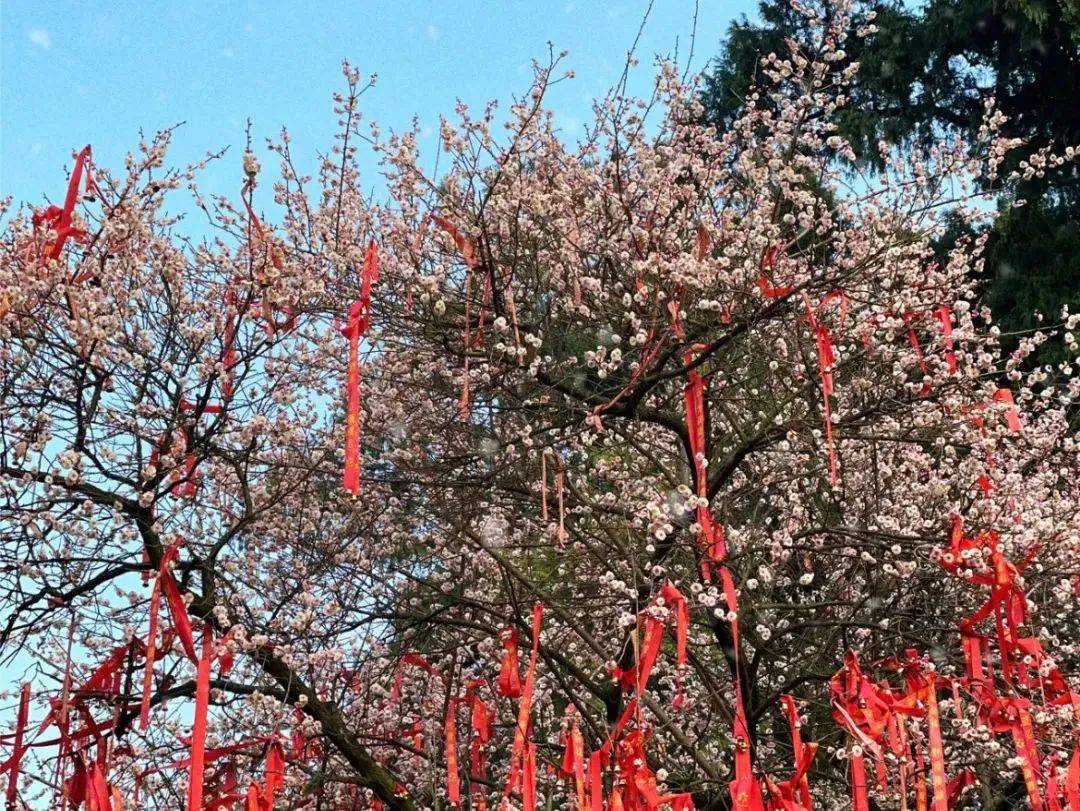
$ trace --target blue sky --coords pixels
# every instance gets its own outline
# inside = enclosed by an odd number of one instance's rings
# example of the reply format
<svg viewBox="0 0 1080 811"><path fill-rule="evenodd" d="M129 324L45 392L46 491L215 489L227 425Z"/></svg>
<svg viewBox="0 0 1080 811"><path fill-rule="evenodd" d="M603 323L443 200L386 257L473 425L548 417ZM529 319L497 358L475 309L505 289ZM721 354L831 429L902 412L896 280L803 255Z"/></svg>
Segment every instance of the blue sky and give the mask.
<svg viewBox="0 0 1080 811"><path fill-rule="evenodd" d="M440 113L451 114L457 97L476 107L492 97L504 101L528 88L530 58L546 56L548 40L566 51L577 78L556 87L551 102L568 137L573 137L589 112L589 101L617 81L649 0L444 0L377 0L168 2L3 0L0 10L0 194L34 202L62 196L72 151L90 142L99 165L121 166L124 153L138 143L140 129L147 133L184 120L170 156L173 164L189 161L208 150L232 146L226 162L202 175L203 192L236 194L246 118L252 118L257 145L286 123L293 135L294 154L313 162L316 150L329 148L335 122L329 94L341 88L340 63L346 57L363 72L379 74L378 86L364 97L365 118L375 118L384 130L406 128L414 114L433 133ZM642 63L631 78L631 90L648 91L654 55L679 53L684 62L691 41L694 0L656 0L637 51ZM700 0L694 66L700 69L715 53L730 20L756 9L753 0ZM433 159L433 140L426 141L424 154Z"/></svg>

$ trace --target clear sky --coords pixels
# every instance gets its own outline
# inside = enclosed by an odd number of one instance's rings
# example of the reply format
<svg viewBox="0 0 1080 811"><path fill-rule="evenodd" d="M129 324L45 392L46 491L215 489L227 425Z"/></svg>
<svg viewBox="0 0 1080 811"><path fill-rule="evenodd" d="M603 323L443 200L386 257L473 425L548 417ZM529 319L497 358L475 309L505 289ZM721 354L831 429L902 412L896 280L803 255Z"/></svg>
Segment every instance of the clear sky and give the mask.
<svg viewBox="0 0 1080 811"><path fill-rule="evenodd" d="M365 74L378 73L378 86L364 97L365 118L375 118L384 130L405 128L415 113L427 132L435 132L439 114L451 115L457 97L476 107L491 98L505 100L528 89L530 58L546 56L548 40L566 51L577 78L556 87L551 102L568 137L573 137L589 113L589 101L617 81L649 0L319 0L221 0L214 2L143 0L0 0L0 194L40 203L43 194L61 198L73 149L92 143L97 164L119 167L124 153L138 143L140 129L149 134L166 125L186 121L175 141L171 163L184 163L207 150L232 146L226 163L202 176L202 191L236 194L246 118L252 118L257 145L288 124L296 155L313 160L316 150L329 148L335 122L329 94L341 88L340 63L345 57ZM631 78L630 89L647 93L656 54L688 56L695 0L655 0L637 52L642 63ZM699 0L694 66L699 69L714 55L730 20L755 10L754 0ZM424 152L431 158L433 141L427 139Z"/></svg>

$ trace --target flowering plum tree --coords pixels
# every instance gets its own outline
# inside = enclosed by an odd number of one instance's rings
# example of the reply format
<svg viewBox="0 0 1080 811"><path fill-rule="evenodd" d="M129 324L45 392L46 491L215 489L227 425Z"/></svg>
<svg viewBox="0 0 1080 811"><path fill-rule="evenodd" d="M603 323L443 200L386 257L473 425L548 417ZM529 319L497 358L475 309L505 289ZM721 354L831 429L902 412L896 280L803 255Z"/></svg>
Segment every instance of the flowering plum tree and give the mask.
<svg viewBox="0 0 1080 811"><path fill-rule="evenodd" d="M1080 383L1071 365L1034 367L1028 357L1041 342L1060 339L1075 355L1078 316L1063 313L1002 358L990 313L977 305L981 242L963 243L938 265L930 244L949 216L985 217L979 194L1067 159L1044 151L1009 176L996 172L1010 148L990 107L978 143L943 142L924 157L881 150L888 170L870 175L839 174L829 156L848 149L831 124L856 69L843 54L844 8L818 20L817 51L767 56L764 81L729 132L702 124L695 87L661 64L652 99L607 95L579 145L559 139L544 97L562 69L553 55L499 131L493 107L442 124L440 173L422 171L414 131L385 135L360 123L361 76L346 65L339 140L312 178L296 171L287 133L268 146L281 168L272 184L250 150L237 177L240 202L198 193L197 171L165 169L169 132L144 145L114 174L79 152L62 206L10 212L0 251L0 436L4 668L10 679L5 762L8 807L309 809L487 807L819 809L824 808L1080 807L1079 698L1069 677L1080 663L1080 501L1073 405ZM166 193L189 186L210 236L193 242L164 208ZM362 195L356 155L365 141L381 156L388 194L382 205Z"/></svg>

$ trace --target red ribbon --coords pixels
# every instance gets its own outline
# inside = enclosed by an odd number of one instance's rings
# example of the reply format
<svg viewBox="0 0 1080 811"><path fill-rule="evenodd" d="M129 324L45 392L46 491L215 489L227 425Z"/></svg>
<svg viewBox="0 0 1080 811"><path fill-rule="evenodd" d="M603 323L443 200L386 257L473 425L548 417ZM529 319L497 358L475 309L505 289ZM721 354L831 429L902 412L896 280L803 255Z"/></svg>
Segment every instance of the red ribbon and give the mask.
<svg viewBox="0 0 1080 811"><path fill-rule="evenodd" d="M463 338L464 364L463 386L459 403L459 415L463 421L468 421L470 413L470 398L469 355L474 343L471 333L471 272L479 266L475 242L470 238L465 236L446 218L433 214L430 219L452 238L456 247L466 264ZM482 322L479 329L482 330Z"/></svg>
<svg viewBox="0 0 1080 811"><path fill-rule="evenodd" d="M375 243L371 240L366 250L360 298L351 304L347 324L340 331L343 336L349 339L349 352L345 446L345 463L343 485L346 490L355 495L360 492L360 440L359 339L366 334L370 326L372 285L378 280L379 268L378 253Z"/></svg>
<svg viewBox="0 0 1080 811"><path fill-rule="evenodd" d="M213 633L210 626L206 625L203 630L202 653L198 661L196 685L196 697L191 745L191 759L187 811L202 811L202 803L204 788L203 784L205 763L205 742L210 691L210 670L213 653Z"/></svg>
<svg viewBox="0 0 1080 811"><path fill-rule="evenodd" d="M572 780L577 804L578 811L586 811L588 804L586 793L586 782L584 752L584 740L579 727L577 715L571 704L566 710L566 726L564 736L564 752L560 770L562 776Z"/></svg>
<svg viewBox="0 0 1080 811"><path fill-rule="evenodd" d="M538 603L534 606L532 622L532 646L529 664L518 709L518 715L513 738L510 770L504 793L503 803L504 807L514 791L521 790L524 811L532 811L535 807L535 744L528 740L531 730L531 711L543 610L542 604Z"/></svg>
<svg viewBox="0 0 1080 811"><path fill-rule="evenodd" d="M460 806L461 797L460 788L460 779L457 754L457 743L456 720L457 698L453 696L448 702L444 725L444 745L446 758L447 786L448 798L452 807L456 808Z"/></svg>
<svg viewBox="0 0 1080 811"><path fill-rule="evenodd" d="M516 629L508 626L502 632L504 651L498 679L496 683L496 692L506 698L520 698L522 689L518 666L518 638Z"/></svg>
<svg viewBox="0 0 1080 811"><path fill-rule="evenodd" d="M868 787L864 756L860 754L853 754L850 759L851 763L851 776L853 807L855 811L869 811Z"/></svg>
<svg viewBox="0 0 1080 811"><path fill-rule="evenodd" d="M158 578L169 609L173 627L188 658L196 664L201 660L196 652L191 622L186 605L178 587L168 567L171 562L178 560L180 540L178 539L164 551L158 573Z"/></svg>
<svg viewBox="0 0 1080 811"><path fill-rule="evenodd" d="M1077 743L1073 753L1067 775L1066 786L1066 796L1070 809L1080 809L1080 743Z"/></svg>
<svg viewBox="0 0 1080 811"><path fill-rule="evenodd" d="M20 766L22 757L25 750L24 743L24 736L28 720L31 691L31 683L24 683L21 690L13 748L13 752L5 768L10 771L6 793L6 807L14 810L18 797L18 781L20 774Z"/></svg>
<svg viewBox="0 0 1080 811"><path fill-rule="evenodd" d="M486 683L482 680L474 680L466 687L466 699L470 707L471 738L470 743L470 775L480 778L485 778L485 768L484 746L492 739L494 716L487 704L479 695L479 690ZM483 784L470 780L470 791L472 806L479 811L486 811L486 799Z"/></svg>
<svg viewBox="0 0 1080 811"><path fill-rule="evenodd" d="M925 379L929 374L927 365L916 333L913 327L914 314L906 311L903 315L903 320L906 326L908 339L915 353L918 366ZM924 382L920 392L923 397L930 393L930 386L928 382Z"/></svg>
<svg viewBox="0 0 1080 811"><path fill-rule="evenodd" d="M773 286L771 280L771 271L775 264L780 253L781 245L777 244L768 249L761 261L761 271L757 281L761 294L767 298L783 298L794 292L794 286Z"/></svg>
<svg viewBox="0 0 1080 811"><path fill-rule="evenodd" d="M833 369L837 360L831 335L827 327L816 318L814 309L811 305L808 297L804 291L803 297L807 313L807 320L816 341L822 392L825 431L829 457L830 481L835 486L838 482L838 464L833 435L830 399L834 391ZM839 300L841 304L841 318L843 319L846 309L846 298L843 293L830 293L821 303L821 308L833 300Z"/></svg>
<svg viewBox="0 0 1080 811"><path fill-rule="evenodd" d="M153 670L157 642L162 580L160 568L151 591L149 613L149 627L146 644L146 653L144 665L144 676L140 710L140 728L143 732L148 728L148 724L153 678Z"/></svg>
<svg viewBox="0 0 1080 811"><path fill-rule="evenodd" d="M788 721L794 758L797 765L797 771L801 772L797 784L802 805L806 811L812 811L812 800L809 789L809 784L806 772L813 757L812 752L807 759L805 755L807 748L804 744L801 737L801 723L796 705L792 696L784 694L780 697ZM806 760L805 768L798 768L798 764L802 764Z"/></svg>
<svg viewBox="0 0 1080 811"><path fill-rule="evenodd" d="M1007 424L1011 432L1018 433L1021 431L1021 426L1018 409L1015 403L1012 391L1006 388L1000 388L995 393L993 397L994 402L1007 404L1009 407L1006 413L1006 418Z"/></svg>
<svg viewBox="0 0 1080 811"><path fill-rule="evenodd" d="M397 665L395 675L392 683L390 699L394 704L400 700L404 675L404 669L406 665L416 667L425 671L430 674L436 674L436 668L422 656L414 653L407 653L402 656Z"/></svg>
<svg viewBox="0 0 1080 811"><path fill-rule="evenodd" d="M644 629L635 664L625 671L617 667L613 670L613 676L625 690L634 689L640 696L644 691L659 655L665 628L664 621L653 616L648 608L639 614L639 623ZM689 611L687 601L673 584L667 582L658 596L668 603L675 621L676 645L677 649L676 662L680 668L685 665L687 655L686 651L689 617ZM681 675L676 675L676 707L682 703Z"/></svg>
<svg viewBox="0 0 1080 811"><path fill-rule="evenodd" d="M58 259L61 255L65 242L70 238L78 242L84 241L87 235L84 230L73 225L73 213L79 197L79 187L85 168L86 174L85 192L88 196L92 194L95 188L90 171L87 165L91 158L91 148L88 144L78 153L73 171L68 184L63 207L49 206L42 212L35 212L32 217L32 225L35 229L44 225L56 232L56 238L47 248L45 252L46 259L51 260Z"/></svg>
<svg viewBox="0 0 1080 811"><path fill-rule="evenodd" d="M945 355L948 367L949 374L956 374L958 368L952 336L953 330L951 309L948 305L942 304L934 311L941 325L945 347Z"/></svg>

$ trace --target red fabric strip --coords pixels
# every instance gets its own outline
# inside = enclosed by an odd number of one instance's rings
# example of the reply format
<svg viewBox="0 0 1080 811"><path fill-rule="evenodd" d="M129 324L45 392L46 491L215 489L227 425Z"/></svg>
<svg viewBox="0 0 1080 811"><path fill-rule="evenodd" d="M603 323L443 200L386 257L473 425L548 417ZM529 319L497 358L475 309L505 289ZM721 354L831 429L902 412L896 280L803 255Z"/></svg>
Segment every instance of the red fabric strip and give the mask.
<svg viewBox="0 0 1080 811"><path fill-rule="evenodd" d="M367 334L370 327L372 302L372 289L379 276L379 261L376 244L371 240L366 250L362 277L360 298L350 305L347 324L339 332L349 340L349 356L347 378L347 400L345 446L345 463L343 485L346 490L355 495L360 492L360 436L359 345L360 338Z"/></svg>
<svg viewBox="0 0 1080 811"><path fill-rule="evenodd" d="M500 695L507 698L519 698L522 690L518 666L518 638L516 629L509 626L502 631L504 652L496 685L496 692Z"/></svg>
<svg viewBox="0 0 1080 811"><path fill-rule="evenodd" d="M18 781L20 774L20 763L25 750L24 743L24 736L28 720L31 691L31 683L24 683L21 690L13 748L13 753L7 765L10 771L6 793L6 805L10 810L15 808L18 796Z"/></svg>
<svg viewBox="0 0 1080 811"><path fill-rule="evenodd" d="M864 756L860 754L851 756L851 776L853 805L854 811L869 811L869 802L867 790L867 780Z"/></svg>
<svg viewBox="0 0 1080 811"><path fill-rule="evenodd" d="M949 374L956 374L958 369L957 361L954 349L954 345L952 335L953 331L952 318L952 311L948 305L943 304L934 311L941 325L945 347L945 355L948 367Z"/></svg>
<svg viewBox="0 0 1080 811"><path fill-rule="evenodd" d="M149 619L149 628L146 643L146 653L144 667L144 676L140 712L140 729L144 731L148 728L148 722L153 682L153 670L158 633L161 583L162 579L160 573L153 584L150 600Z"/></svg>
<svg viewBox="0 0 1080 811"><path fill-rule="evenodd" d="M1007 424L1011 432L1018 433L1021 431L1021 425L1019 417L1019 412L1015 403L1012 391L1005 388L999 388L993 396L993 401L1007 404L1009 408L1006 414L1006 418Z"/></svg>
<svg viewBox="0 0 1080 811"><path fill-rule="evenodd" d="M210 692L210 673L213 650L213 632L208 624L203 631L202 654L198 661L195 710L191 744L191 761L187 811L202 811L206 727Z"/></svg>
<svg viewBox="0 0 1080 811"><path fill-rule="evenodd" d="M460 781L457 752L456 712L457 704L457 698L451 698L448 703L444 725L444 743L446 762L448 800L454 808L459 807L461 802Z"/></svg>
<svg viewBox="0 0 1080 811"><path fill-rule="evenodd" d="M936 694L935 676L931 673L927 678L929 683L926 689L926 696L927 718L933 794L933 811L949 811L948 802L948 788L945 770L943 744L940 725L939 711Z"/></svg>
<svg viewBox="0 0 1080 811"><path fill-rule="evenodd" d="M519 705L517 722L515 727L511 753L510 771L504 794L504 803L512 793L520 788L523 799L523 808L531 810L535 803L535 745L527 742L531 725L531 710L543 609L541 603L534 605L532 627L532 647L529 664ZM529 804L528 798L531 793L533 806Z"/></svg>

